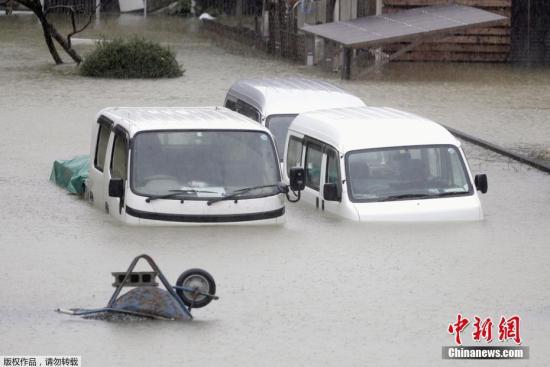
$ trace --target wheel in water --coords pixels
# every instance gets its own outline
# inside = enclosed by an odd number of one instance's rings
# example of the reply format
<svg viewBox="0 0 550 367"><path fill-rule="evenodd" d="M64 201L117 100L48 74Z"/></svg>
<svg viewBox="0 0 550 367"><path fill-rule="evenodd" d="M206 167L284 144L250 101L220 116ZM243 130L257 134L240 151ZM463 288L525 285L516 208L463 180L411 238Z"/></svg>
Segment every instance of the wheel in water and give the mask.
<svg viewBox="0 0 550 367"><path fill-rule="evenodd" d="M189 269L180 275L176 283L177 287L184 287L190 289L197 289L198 291L212 295L215 295L216 287L213 277L207 272L201 269ZM209 304L212 300L212 298L203 294L194 294L194 292L177 289L176 292L186 306L194 308L200 308Z"/></svg>

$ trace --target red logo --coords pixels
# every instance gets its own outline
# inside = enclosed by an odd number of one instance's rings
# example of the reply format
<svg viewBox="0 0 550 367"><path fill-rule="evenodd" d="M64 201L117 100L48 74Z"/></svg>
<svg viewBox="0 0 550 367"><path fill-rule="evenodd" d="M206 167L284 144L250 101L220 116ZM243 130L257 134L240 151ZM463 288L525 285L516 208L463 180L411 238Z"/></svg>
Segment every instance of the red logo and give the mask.
<svg viewBox="0 0 550 367"><path fill-rule="evenodd" d="M507 319L502 315L499 325L499 340L504 341L510 339L514 340L515 344L521 344L520 329L520 317L516 315Z"/></svg>
<svg viewBox="0 0 550 367"><path fill-rule="evenodd" d="M487 318L482 322L478 316L475 316L474 331L472 334L473 336L473 340L478 342L482 339L489 343L493 340L492 335L492 331L493 323L491 318Z"/></svg>
<svg viewBox="0 0 550 367"><path fill-rule="evenodd" d="M455 341L457 345L462 345L460 333L464 330L469 323L469 319L463 318L461 314L457 314L457 322L453 324L450 324L448 328L448 332L451 334L455 334Z"/></svg>
<svg viewBox="0 0 550 367"><path fill-rule="evenodd" d="M501 316L498 326L498 337L499 341L504 342L512 339L517 344L521 344L520 327L520 316L515 315L509 318ZM475 321L473 325L472 339L477 342L484 340L489 344L493 339L493 322L490 317L483 319L477 316L474 316ZM467 328L470 323L470 319L464 318L460 312L457 316L456 322L449 324L448 329L449 334L454 335L455 342L458 346L462 344L461 333Z"/></svg>

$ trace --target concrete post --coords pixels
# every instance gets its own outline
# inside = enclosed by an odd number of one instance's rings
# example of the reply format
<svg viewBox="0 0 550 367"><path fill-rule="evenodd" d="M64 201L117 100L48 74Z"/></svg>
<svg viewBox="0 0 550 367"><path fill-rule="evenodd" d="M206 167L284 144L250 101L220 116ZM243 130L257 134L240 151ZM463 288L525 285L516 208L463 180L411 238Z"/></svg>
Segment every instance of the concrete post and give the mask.
<svg viewBox="0 0 550 367"><path fill-rule="evenodd" d="M352 51L354 51L350 48L343 48L342 53L343 51L343 57L341 71L341 79L344 80L349 80L351 77L351 71Z"/></svg>
<svg viewBox="0 0 550 367"><path fill-rule="evenodd" d="M242 17L243 13L243 0L236 0L235 16L236 15L238 17Z"/></svg>
<svg viewBox="0 0 550 367"><path fill-rule="evenodd" d="M357 18L357 0L339 0L339 21L344 21L351 20Z"/></svg>
<svg viewBox="0 0 550 367"><path fill-rule="evenodd" d="M306 66L310 66L314 65L315 47L315 36L313 35L308 34L305 39L306 43Z"/></svg>

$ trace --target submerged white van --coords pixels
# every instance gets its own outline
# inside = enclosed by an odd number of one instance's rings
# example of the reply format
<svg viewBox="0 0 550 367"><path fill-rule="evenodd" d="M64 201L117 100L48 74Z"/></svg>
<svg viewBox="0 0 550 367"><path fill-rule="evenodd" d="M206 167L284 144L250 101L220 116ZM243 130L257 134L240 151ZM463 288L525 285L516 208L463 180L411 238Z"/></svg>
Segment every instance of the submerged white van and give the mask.
<svg viewBox="0 0 550 367"><path fill-rule="evenodd" d="M322 109L341 107L351 107L366 106L361 99L325 81L299 78L274 78L270 79L246 79L235 82L230 88L225 99L225 107L242 114L267 127L273 133L281 160L288 128L290 124L300 113Z"/></svg>
<svg viewBox="0 0 550 367"><path fill-rule="evenodd" d="M124 222L132 224L282 223L285 211L283 194L287 192L287 186L282 183L278 157L272 136L266 128L239 114L222 107L205 107L201 108L108 108L101 111L92 130L91 158L87 188L89 198L97 207Z"/></svg>
<svg viewBox="0 0 550 367"><path fill-rule="evenodd" d="M487 176L483 175L472 176L459 141L441 125L418 116L389 108L361 107L321 110L301 114L290 124L284 157L284 169L287 180L292 173L293 167L305 167L305 188L301 193L302 201L314 205L318 208L357 221L471 221L483 219L483 213L477 191L487 192Z"/></svg>

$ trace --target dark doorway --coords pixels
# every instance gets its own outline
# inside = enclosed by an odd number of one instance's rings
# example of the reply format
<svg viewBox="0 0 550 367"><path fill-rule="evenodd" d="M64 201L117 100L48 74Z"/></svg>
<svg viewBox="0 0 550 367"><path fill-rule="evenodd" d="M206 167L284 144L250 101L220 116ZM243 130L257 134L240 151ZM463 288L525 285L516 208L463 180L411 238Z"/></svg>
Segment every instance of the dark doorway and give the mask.
<svg viewBox="0 0 550 367"><path fill-rule="evenodd" d="M514 63L529 65L543 64L550 65L550 1L546 0L512 0L511 37L511 50L510 61Z"/></svg>

